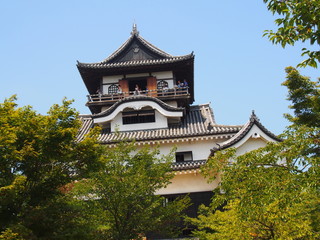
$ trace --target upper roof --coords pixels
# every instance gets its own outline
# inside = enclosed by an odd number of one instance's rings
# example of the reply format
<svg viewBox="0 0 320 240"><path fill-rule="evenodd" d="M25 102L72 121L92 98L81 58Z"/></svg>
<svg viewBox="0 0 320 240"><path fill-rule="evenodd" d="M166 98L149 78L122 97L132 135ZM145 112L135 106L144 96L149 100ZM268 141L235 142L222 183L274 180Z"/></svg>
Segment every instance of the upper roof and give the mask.
<svg viewBox="0 0 320 240"><path fill-rule="evenodd" d="M84 63L78 62L78 68L114 68L128 66L150 65L161 64L179 62L184 60L193 59L194 57L193 53L185 55L179 56L173 56L158 48L140 36L138 31L136 25L134 25L131 34L130 38L126 41L113 53L108 57L101 62L93 63Z"/></svg>
<svg viewBox="0 0 320 240"><path fill-rule="evenodd" d="M114 132L102 131L98 139L101 143L108 144L114 143L124 139L135 139L136 142L142 141L159 140L190 137L205 136L215 135L216 136L227 135L222 139L227 139L238 133L242 126L240 125L220 125L215 123L213 114L212 110L208 104L199 105L191 106L189 110L186 114L180 125L170 126L164 129L155 129L132 131L123 131L116 133ZM81 140L89 131L93 126L93 122L92 115L80 116L83 123L78 136L78 139Z"/></svg>
<svg viewBox="0 0 320 240"><path fill-rule="evenodd" d="M77 67L90 94L95 94L97 89L100 85L100 82L103 76L132 74L139 73L149 73L163 71L173 71L177 80L183 81L185 79L188 83L190 96L189 103L194 102L194 85L193 81L194 69L194 56L193 52L187 55L175 56L169 54L158 48L140 36L135 25L134 26L129 39L122 44L119 48L103 61L94 63L84 63L77 61Z"/></svg>

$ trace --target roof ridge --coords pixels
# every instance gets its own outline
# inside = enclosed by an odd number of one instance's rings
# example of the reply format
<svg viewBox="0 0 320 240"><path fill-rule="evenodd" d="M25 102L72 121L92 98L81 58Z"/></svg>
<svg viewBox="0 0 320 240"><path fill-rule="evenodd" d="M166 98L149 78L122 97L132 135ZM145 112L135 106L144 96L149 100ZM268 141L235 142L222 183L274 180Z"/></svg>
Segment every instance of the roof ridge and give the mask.
<svg viewBox="0 0 320 240"><path fill-rule="evenodd" d="M211 149L211 153L210 156L212 156L216 151L220 150L225 149L240 141L250 130L253 126L255 124L263 132L270 137L277 141L283 141L275 135L262 125L259 119L255 114L253 110L252 113L247 123L243 125L242 129L237 133L231 138L224 142L220 144L218 144L218 147L213 147L213 149Z"/></svg>
<svg viewBox="0 0 320 240"><path fill-rule="evenodd" d="M102 64L105 63L106 63L117 56L128 44L129 46L130 41L132 41L132 39L133 39L135 35L133 33L121 46L108 57L102 61L101 62L97 62Z"/></svg>
<svg viewBox="0 0 320 240"><path fill-rule="evenodd" d="M174 56L162 50L151 43L142 37L143 36L138 35L135 37L141 41L144 45L145 46L151 50L153 50L167 58L180 57L178 56Z"/></svg>

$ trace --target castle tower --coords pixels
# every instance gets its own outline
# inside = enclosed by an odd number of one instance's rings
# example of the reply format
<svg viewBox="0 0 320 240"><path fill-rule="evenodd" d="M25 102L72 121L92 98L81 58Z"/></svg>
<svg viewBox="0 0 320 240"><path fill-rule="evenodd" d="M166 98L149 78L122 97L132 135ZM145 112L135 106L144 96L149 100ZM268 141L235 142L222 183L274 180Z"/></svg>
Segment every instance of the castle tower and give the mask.
<svg viewBox="0 0 320 240"><path fill-rule="evenodd" d="M237 148L237 154L241 154L266 145L270 141L278 141L279 139L262 125L253 112L249 120L245 125L222 125L215 122L213 111L209 104L191 105L194 101L194 53L181 56L173 56L159 49L140 36L135 24L129 39L124 43L113 53L103 61L96 63L82 63L78 62L77 66L83 80L89 92L87 105L93 114L80 116L83 124L79 134L80 141L94 124L101 126L103 130L98 139L102 144L111 145L123 139L134 139L137 147L146 145L153 146L159 145L161 154L168 154L174 145L176 147L175 160L172 166L175 176L167 187L159 190L156 194L163 195L169 201L180 195L189 194L193 204L187 214L195 218L199 204L208 204L213 194L212 190L219 185L219 178L210 183L200 174L200 167L205 164L209 156L222 149L233 147Z"/></svg>

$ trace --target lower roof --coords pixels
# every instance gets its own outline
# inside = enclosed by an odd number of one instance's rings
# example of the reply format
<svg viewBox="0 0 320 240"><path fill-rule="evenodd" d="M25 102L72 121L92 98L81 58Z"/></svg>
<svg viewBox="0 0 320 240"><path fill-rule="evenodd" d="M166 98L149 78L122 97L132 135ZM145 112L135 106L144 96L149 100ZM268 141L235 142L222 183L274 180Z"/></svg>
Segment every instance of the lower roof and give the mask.
<svg viewBox="0 0 320 240"><path fill-rule="evenodd" d="M145 141L169 139L182 138L195 137L199 136L222 135L228 134L229 135L234 135L239 132L243 125L220 125L215 123L212 109L207 103L202 105L195 105L190 107L182 121L179 125L172 125L167 128L158 129L154 129L131 131L111 132L107 129L103 130L102 131L98 139L102 144L112 144L127 139L133 139L136 141ZM81 141L94 125L92 115L83 115L79 117L82 121L82 126L78 135L78 140Z"/></svg>

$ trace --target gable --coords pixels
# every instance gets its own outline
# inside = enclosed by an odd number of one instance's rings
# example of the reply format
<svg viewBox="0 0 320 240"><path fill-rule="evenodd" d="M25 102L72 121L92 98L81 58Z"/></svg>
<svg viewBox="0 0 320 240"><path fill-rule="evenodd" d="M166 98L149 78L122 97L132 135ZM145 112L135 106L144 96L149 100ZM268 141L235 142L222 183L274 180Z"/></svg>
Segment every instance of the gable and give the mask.
<svg viewBox="0 0 320 240"><path fill-rule="evenodd" d="M130 42L115 58L108 62L111 63L123 62L132 61L139 61L148 60L163 59L164 57L152 51L142 44L142 42L138 40L138 38L134 36Z"/></svg>
<svg viewBox="0 0 320 240"><path fill-rule="evenodd" d="M231 138L224 142L214 147L211 151L210 156L213 156L216 151L222 150L228 148L236 148L238 149L245 144L246 147L242 147L242 149L238 150L243 152L240 154L265 146L267 142L278 142L282 140L280 139L264 127L260 122L256 115L255 115L253 111L249 121L244 125L240 131Z"/></svg>
<svg viewBox="0 0 320 240"><path fill-rule="evenodd" d="M167 118L168 117L176 117L181 118L183 115L183 109L170 106L167 105L158 101L150 97L146 97L138 96L140 97L135 97L131 98L131 102L129 98L128 98L118 102L117 104L113 105L112 109L109 109L102 113L98 114L93 117L94 121L94 123L98 124L102 124L106 122L112 121L118 114L123 112L127 109L131 109L137 111L147 107L151 109L157 110L160 114L161 115Z"/></svg>

